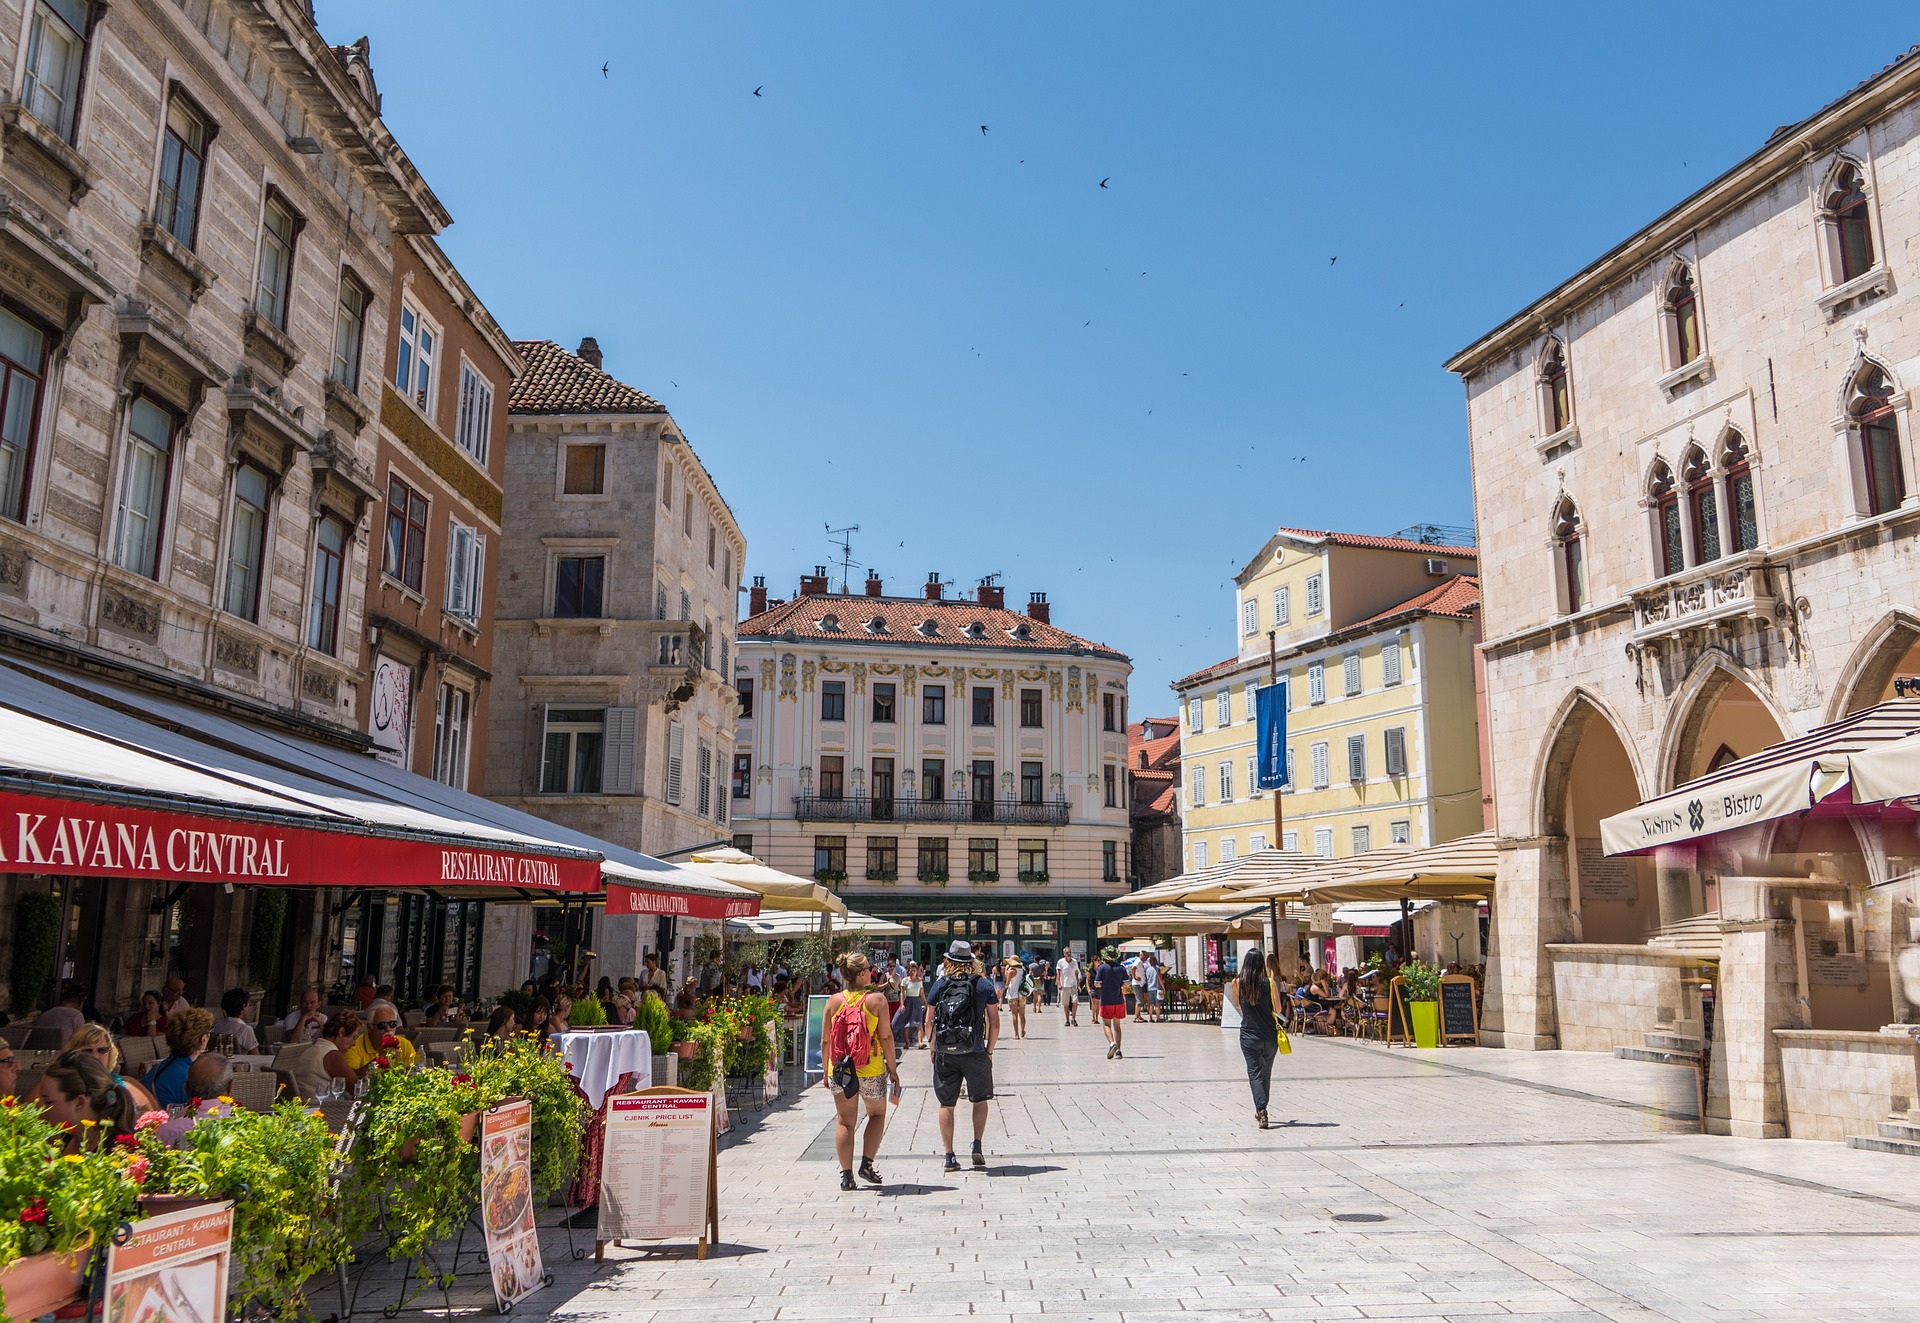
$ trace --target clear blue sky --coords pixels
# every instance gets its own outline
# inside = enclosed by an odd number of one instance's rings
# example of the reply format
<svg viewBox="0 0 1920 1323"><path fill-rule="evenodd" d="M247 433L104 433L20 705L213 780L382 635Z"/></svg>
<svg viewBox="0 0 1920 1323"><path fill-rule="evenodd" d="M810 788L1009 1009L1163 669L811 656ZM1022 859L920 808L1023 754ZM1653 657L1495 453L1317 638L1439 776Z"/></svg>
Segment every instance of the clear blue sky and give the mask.
<svg viewBox="0 0 1920 1323"><path fill-rule="evenodd" d="M369 34L387 121L457 220L441 241L512 336L575 343L596 335L610 372L667 402L727 497L749 540L748 568L780 595L833 553L823 529L856 524L855 560L910 594L936 569L963 592L984 572L1001 572L1010 604L1047 590L1056 623L1133 655L1135 714L1172 711L1166 682L1234 651L1231 575L1279 523L1382 533L1416 522L1467 523L1472 517L1460 388L1440 367L1446 356L1920 38L1912 4L1859 0L1842 23L1804 3L1461 5L1218 3L642 3L637 0L317 0L320 27L336 43Z"/></svg>

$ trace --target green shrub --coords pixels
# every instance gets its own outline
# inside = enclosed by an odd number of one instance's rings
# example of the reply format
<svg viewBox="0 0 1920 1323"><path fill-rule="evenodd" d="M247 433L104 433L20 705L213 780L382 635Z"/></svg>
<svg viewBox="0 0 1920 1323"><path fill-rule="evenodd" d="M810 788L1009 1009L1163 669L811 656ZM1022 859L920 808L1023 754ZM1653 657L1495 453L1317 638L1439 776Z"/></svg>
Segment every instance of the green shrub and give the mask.
<svg viewBox="0 0 1920 1323"><path fill-rule="evenodd" d="M250 939L249 971L253 984L268 988L275 983L279 965L289 898L287 892L276 887L261 888L255 898L252 929Z"/></svg>
<svg viewBox="0 0 1920 1323"><path fill-rule="evenodd" d="M574 1003L568 1019L569 1027L593 1027L607 1025L607 1012L595 993L588 996Z"/></svg>
<svg viewBox="0 0 1920 1323"><path fill-rule="evenodd" d="M1418 961L1413 961L1401 967L1399 974L1405 981L1409 1002L1433 1002L1438 1000L1441 974L1437 967Z"/></svg>
<svg viewBox="0 0 1920 1323"><path fill-rule="evenodd" d="M35 1012L53 976L62 908L59 898L47 893L32 892L20 895L16 903L10 983L12 1012L16 1018L23 1018Z"/></svg>
<svg viewBox="0 0 1920 1323"><path fill-rule="evenodd" d="M656 1054L663 1054L668 1051L674 1039L670 1014L665 1004L655 992L648 991L642 997L637 1007L633 1027L648 1033L652 1051Z"/></svg>

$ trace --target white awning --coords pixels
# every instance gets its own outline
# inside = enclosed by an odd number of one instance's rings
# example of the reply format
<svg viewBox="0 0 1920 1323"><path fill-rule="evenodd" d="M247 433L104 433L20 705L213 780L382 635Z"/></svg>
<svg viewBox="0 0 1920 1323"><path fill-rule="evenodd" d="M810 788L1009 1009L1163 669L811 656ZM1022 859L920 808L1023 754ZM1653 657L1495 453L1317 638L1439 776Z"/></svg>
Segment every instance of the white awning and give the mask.
<svg viewBox="0 0 1920 1323"><path fill-rule="evenodd" d="M1866 804L1920 797L1920 735L1910 736L1855 753L1849 759L1852 798L1855 803Z"/></svg>

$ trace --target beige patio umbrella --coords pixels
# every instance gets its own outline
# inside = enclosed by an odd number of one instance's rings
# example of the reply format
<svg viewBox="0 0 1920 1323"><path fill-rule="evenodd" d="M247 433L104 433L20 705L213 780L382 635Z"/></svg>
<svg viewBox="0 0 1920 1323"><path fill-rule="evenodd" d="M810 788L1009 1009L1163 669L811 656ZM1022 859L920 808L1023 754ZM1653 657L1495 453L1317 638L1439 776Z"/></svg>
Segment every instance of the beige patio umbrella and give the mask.
<svg viewBox="0 0 1920 1323"><path fill-rule="evenodd" d="M1247 902L1298 899L1306 895L1313 884L1348 874L1365 867L1387 864L1412 854L1412 846L1396 844L1346 858L1314 856L1295 856L1303 862L1284 871L1276 871L1272 879L1236 892L1234 900Z"/></svg>
<svg viewBox="0 0 1920 1323"><path fill-rule="evenodd" d="M1276 849L1268 849L1169 879L1111 899L1110 904L1147 905L1190 903L1225 903L1237 901L1248 888L1268 883L1302 868L1325 863L1320 857Z"/></svg>
<svg viewBox="0 0 1920 1323"><path fill-rule="evenodd" d="M720 847L693 853L689 862L681 866L710 877L752 890L762 896L761 907L767 911L799 911L845 915L849 909L840 898L827 888L812 880L781 872L766 865L751 855L732 847Z"/></svg>
<svg viewBox="0 0 1920 1323"><path fill-rule="evenodd" d="M806 914L791 911L730 920L726 924L731 933L770 939L803 938L812 935L816 928L816 921ZM843 933L857 933L873 936L905 936L911 931L906 925L849 910L834 920L834 930Z"/></svg>
<svg viewBox="0 0 1920 1323"><path fill-rule="evenodd" d="M1347 861L1361 866L1305 882L1301 898L1309 902L1345 904L1373 901L1483 899L1492 896L1499 862L1494 833L1488 830L1381 861L1363 863L1370 855Z"/></svg>
<svg viewBox="0 0 1920 1323"><path fill-rule="evenodd" d="M1175 905L1162 905L1148 908L1101 926L1097 933L1102 939L1160 935L1197 936L1221 933L1259 932L1265 907L1217 906L1206 909Z"/></svg>

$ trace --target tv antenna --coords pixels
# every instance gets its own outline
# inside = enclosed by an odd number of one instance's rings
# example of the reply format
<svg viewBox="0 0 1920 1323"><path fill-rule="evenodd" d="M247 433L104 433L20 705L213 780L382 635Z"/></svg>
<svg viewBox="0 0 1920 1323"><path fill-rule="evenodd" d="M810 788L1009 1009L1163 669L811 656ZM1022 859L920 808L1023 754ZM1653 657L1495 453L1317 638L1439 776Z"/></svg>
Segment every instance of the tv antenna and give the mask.
<svg viewBox="0 0 1920 1323"><path fill-rule="evenodd" d="M840 550L843 571L841 579L843 592L851 592L851 585L850 573L852 564L851 553L851 535L860 531L860 526L856 525L838 529L832 528L829 524L826 528L827 535Z"/></svg>

